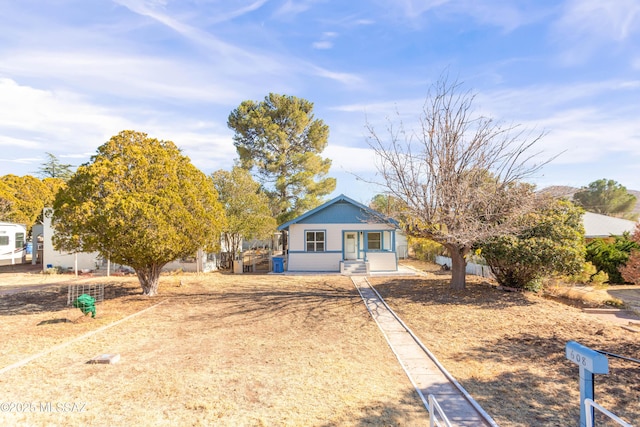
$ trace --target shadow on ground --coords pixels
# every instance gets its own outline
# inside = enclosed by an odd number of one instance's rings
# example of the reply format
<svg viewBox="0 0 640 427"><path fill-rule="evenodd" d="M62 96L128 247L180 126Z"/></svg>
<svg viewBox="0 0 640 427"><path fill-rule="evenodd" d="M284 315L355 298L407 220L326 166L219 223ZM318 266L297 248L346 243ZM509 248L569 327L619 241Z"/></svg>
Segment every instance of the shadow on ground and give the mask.
<svg viewBox="0 0 640 427"><path fill-rule="evenodd" d="M480 284L468 283L466 290L458 291L449 289L448 279L414 278L378 278L370 281L383 298L391 297L402 304L402 300L423 305L463 305L475 308L486 309L506 308L516 306L526 306L534 304L522 294L517 292L506 292L495 288L487 284Z"/></svg>
<svg viewBox="0 0 640 427"><path fill-rule="evenodd" d="M401 398L396 401L390 402L372 402L354 412L360 415L349 420L349 425L365 427L380 426L391 426L428 425L429 421L429 417L427 409L423 405L417 392L413 389L409 389ZM335 421L320 425L323 427L332 427L336 425Z"/></svg>
<svg viewBox="0 0 640 427"><path fill-rule="evenodd" d="M491 376L491 380L483 380L478 377L467 378L462 381L463 385L488 413L497 412L505 413L505 409L514 416L509 420L509 425L527 426L532 425L576 425L579 418L579 368L565 357L565 348L568 338L563 336L540 336L534 333L527 333L503 337L484 346L465 351L464 357L477 361L480 367L491 362L496 362L503 366L516 366L516 369ZM607 409L628 420L636 420L640 418L640 404L637 386L640 382L640 364L609 357L610 374L595 376L595 389L596 401L601 400ZM594 349L628 356L640 353L640 343L619 343L609 344L604 348L594 340L594 343L582 343ZM539 360L545 360L548 371L535 371L527 367L535 365ZM574 407L569 411L564 410L558 402L575 401ZM498 400L495 396L504 396ZM501 408L498 412L496 404Z"/></svg>
<svg viewBox="0 0 640 427"><path fill-rule="evenodd" d="M50 284L43 285L35 289L20 291L15 293L5 294L0 296L0 316L19 315L48 312L55 313L72 307L67 305L68 299L68 284ZM131 296L140 294L140 287L129 284L113 282L115 283L105 283L104 294L105 301L118 298Z"/></svg>
<svg viewBox="0 0 640 427"><path fill-rule="evenodd" d="M362 312L363 318L368 315L361 305L362 300L356 289L347 289L333 286L327 281L308 290L302 289L291 290L286 288L265 290L252 288L218 291L214 290L204 293L174 293L170 296L173 303L184 305L191 313L188 319L199 319L205 316L212 320L212 326L219 326L230 323L239 324L249 324L266 318L291 314L303 317L302 322L311 322L335 312L340 312L347 306L355 307ZM212 305L206 303L215 301L214 310L211 310Z"/></svg>

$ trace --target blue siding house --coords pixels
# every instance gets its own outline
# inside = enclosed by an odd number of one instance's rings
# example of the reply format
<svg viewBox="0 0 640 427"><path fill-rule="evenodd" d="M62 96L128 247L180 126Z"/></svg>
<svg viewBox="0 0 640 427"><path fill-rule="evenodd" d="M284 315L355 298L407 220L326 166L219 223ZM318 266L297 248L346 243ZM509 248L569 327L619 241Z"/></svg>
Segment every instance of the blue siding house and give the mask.
<svg viewBox="0 0 640 427"><path fill-rule="evenodd" d="M404 255L406 251L406 239L399 229L397 222L374 210L343 195L341 195L278 227L280 231L287 234L287 253L285 261L286 270L292 272L339 272L345 274L367 274L371 272L398 271L398 247Z"/></svg>

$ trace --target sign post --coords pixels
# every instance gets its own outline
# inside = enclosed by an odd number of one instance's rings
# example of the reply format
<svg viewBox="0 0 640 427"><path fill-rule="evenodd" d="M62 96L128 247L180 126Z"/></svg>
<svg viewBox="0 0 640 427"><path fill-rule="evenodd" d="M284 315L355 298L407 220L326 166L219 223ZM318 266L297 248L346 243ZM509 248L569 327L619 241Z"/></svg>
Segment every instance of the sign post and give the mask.
<svg viewBox="0 0 640 427"><path fill-rule="evenodd" d="M566 358L579 365L580 389L580 427L586 427L587 419L585 399L595 400L594 393L594 374L609 374L608 360L606 356L580 344L570 340L566 345ZM589 407L589 411L593 412L593 408Z"/></svg>

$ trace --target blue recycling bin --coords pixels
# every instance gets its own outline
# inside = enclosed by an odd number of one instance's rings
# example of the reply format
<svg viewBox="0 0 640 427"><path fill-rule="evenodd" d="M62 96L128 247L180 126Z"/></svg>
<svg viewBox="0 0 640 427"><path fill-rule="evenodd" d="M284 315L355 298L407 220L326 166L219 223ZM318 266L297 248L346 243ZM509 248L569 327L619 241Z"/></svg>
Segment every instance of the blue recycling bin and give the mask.
<svg viewBox="0 0 640 427"><path fill-rule="evenodd" d="M273 272L276 273L283 273L284 271L284 258L280 257L274 257L272 258L273 266Z"/></svg>

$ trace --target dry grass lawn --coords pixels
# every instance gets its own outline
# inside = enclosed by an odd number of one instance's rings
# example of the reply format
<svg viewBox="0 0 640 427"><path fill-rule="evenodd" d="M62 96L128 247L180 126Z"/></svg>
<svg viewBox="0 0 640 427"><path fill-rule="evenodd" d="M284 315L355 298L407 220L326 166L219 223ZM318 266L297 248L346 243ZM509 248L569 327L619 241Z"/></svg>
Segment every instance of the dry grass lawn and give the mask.
<svg viewBox="0 0 640 427"><path fill-rule="evenodd" d="M0 292L26 284L43 288L0 296L0 332L4 340L0 352L0 369L150 307L146 312L0 375L0 425L51 426L209 425L232 426L405 426L426 425L429 417L349 279L341 276L298 276L205 274L163 275L159 297L143 298L135 277L80 277L0 272ZM564 347L568 340L640 359L640 336L583 313L580 309L531 294L503 292L470 277L467 292L452 292L447 289L448 276L425 265L425 277L378 277L369 279L391 306L447 368L501 426L576 426L578 415L578 367L565 360ZM635 425L640 419L640 365L611 359L611 374L596 377L596 400ZM98 318L83 317L79 310L65 306L68 283L105 282L106 301L98 306ZM113 365L86 364L88 360L102 353L119 353L122 361Z"/></svg>
<svg viewBox="0 0 640 427"><path fill-rule="evenodd" d="M476 277L468 277L468 289L463 292L448 291L448 275L444 275L435 267L421 267L426 270L426 277L406 278L370 278L371 282L394 310L448 370L501 426L575 426L579 417L578 367L565 359L565 344L572 340L596 349L640 359L640 335L585 313L579 308L557 302L529 293L523 294L498 290ZM597 402L635 425L640 425L640 364L609 358L610 374L596 376L595 394ZM612 425L602 422L597 425Z"/></svg>
<svg viewBox="0 0 640 427"><path fill-rule="evenodd" d="M82 317L79 310L66 307L66 287L64 281L51 288L0 297L2 346L0 368L165 300L165 302L136 317L0 375L0 394L3 406L0 415L0 425L129 426L133 425L310 426L356 426L425 425L429 419L418 397L368 313L348 277L247 275L237 276L217 273L204 275L163 276L159 298L141 298L136 278L73 278L68 281L106 281L107 301L99 305L97 319ZM86 364L88 360L102 353L120 353L121 361L113 365ZM12 411L5 405L15 401ZM47 403L51 401L53 410L48 412Z"/></svg>

